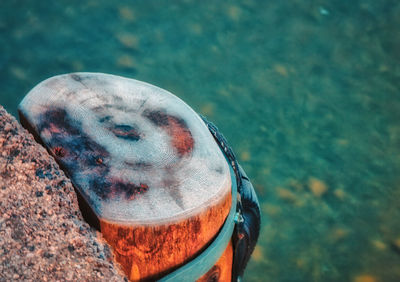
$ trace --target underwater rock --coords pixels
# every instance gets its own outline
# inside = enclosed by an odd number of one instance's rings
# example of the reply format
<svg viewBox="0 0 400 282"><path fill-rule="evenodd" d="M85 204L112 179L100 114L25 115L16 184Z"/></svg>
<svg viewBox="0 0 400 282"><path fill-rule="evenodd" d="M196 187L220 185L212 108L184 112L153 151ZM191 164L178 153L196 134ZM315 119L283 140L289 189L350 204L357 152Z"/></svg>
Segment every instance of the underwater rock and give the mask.
<svg viewBox="0 0 400 282"><path fill-rule="evenodd" d="M15 119L11 116L0 106L0 277L0 281L26 280L33 281L58 281L62 280L79 281L124 281L124 276L115 263L110 249L104 241L83 219L79 211L78 205L72 185L43 147L37 144L29 133L19 125Z"/></svg>

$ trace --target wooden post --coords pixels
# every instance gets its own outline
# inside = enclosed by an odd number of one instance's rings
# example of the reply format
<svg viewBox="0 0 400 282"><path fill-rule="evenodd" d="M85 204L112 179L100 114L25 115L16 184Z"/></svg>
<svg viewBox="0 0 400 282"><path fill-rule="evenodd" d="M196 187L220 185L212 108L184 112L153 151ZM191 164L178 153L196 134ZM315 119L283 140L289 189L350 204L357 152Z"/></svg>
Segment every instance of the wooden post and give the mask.
<svg viewBox="0 0 400 282"><path fill-rule="evenodd" d="M229 196L216 205L211 207L200 214L178 222L161 225L137 226L128 226L100 220L101 230L103 235L107 241L114 249L116 257L131 280L136 281L144 278L153 280L161 277L194 257L208 245L216 234L223 223L229 209L231 201ZM223 263L225 264L225 260L221 264L220 268L224 268Z"/></svg>
<svg viewBox="0 0 400 282"><path fill-rule="evenodd" d="M231 205L231 181L227 162L203 122L194 111L181 100L167 91L145 83L112 75L85 73L78 73L53 77L36 86L22 101L19 108L21 120L45 146L55 158L99 220L101 232L113 249L117 260L131 281L158 279L194 258L210 244L223 224ZM230 243L217 263L198 281L230 281L232 262L232 247Z"/></svg>

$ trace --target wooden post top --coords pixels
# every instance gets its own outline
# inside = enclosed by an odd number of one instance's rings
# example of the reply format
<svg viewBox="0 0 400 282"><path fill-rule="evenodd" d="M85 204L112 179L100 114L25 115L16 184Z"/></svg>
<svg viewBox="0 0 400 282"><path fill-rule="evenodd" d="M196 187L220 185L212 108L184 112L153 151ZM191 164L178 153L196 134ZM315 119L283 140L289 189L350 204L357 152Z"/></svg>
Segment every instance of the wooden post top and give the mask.
<svg viewBox="0 0 400 282"><path fill-rule="evenodd" d="M76 73L56 76L46 80L31 90L21 103L19 109L21 116L29 125L53 155L100 219L104 221L126 225L162 225L184 220L204 212L209 207L220 203L230 195L231 182L228 164L209 131L201 119L190 107L177 97L167 91L146 83L117 76L98 73Z"/></svg>

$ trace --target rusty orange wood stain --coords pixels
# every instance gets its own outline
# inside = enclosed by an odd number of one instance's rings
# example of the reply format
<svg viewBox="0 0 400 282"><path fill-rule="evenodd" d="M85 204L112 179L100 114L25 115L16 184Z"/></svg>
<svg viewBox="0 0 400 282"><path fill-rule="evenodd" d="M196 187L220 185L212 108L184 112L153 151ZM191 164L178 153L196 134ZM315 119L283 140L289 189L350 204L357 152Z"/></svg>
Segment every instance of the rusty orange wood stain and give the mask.
<svg viewBox="0 0 400 282"><path fill-rule="evenodd" d="M195 257L209 244L216 235L223 224L231 206L231 195L229 194L219 203L210 207L200 214L179 222L169 224L154 226L128 226L110 222L100 219L101 232L106 240L113 248L116 259L121 265L130 280L134 281L159 279ZM232 246L230 244L217 263L220 280L214 281L230 281L232 262ZM207 272L206 276L211 274Z"/></svg>

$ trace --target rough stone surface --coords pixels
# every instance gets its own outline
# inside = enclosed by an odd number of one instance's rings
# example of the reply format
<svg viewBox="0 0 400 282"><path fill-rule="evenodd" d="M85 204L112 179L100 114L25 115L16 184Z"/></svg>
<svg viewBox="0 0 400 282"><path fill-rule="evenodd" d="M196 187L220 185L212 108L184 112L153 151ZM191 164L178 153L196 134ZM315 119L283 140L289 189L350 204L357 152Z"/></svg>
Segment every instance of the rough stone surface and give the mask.
<svg viewBox="0 0 400 282"><path fill-rule="evenodd" d="M125 279L118 266L114 261L111 250L101 237L100 233L91 228L82 218L73 188L70 182L44 148L37 144L31 135L10 115L0 105L0 281L20 280L45 281L124 281Z"/></svg>

